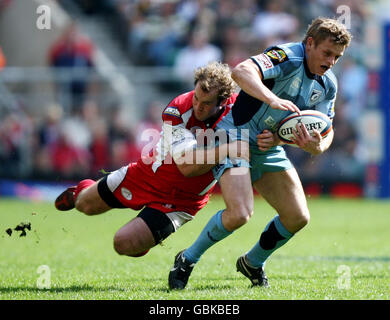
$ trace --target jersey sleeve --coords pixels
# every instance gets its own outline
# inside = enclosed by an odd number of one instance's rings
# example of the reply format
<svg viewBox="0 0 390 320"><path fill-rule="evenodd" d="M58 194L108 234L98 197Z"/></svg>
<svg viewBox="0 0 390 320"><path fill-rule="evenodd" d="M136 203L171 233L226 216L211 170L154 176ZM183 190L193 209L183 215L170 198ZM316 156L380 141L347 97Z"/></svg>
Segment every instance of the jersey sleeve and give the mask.
<svg viewBox="0 0 390 320"><path fill-rule="evenodd" d="M164 145L167 149L175 162L181 157L188 151L197 147L197 141L194 135L190 130L186 129L185 125L178 108L173 106L168 106L163 112L163 129Z"/></svg>
<svg viewBox="0 0 390 320"><path fill-rule="evenodd" d="M272 47L267 49L262 53L256 56L252 56L251 59L258 67L263 77L263 80L272 79L286 76L292 72L297 69L302 62L302 58L298 57L294 57L290 52L287 53L284 49L277 47Z"/></svg>

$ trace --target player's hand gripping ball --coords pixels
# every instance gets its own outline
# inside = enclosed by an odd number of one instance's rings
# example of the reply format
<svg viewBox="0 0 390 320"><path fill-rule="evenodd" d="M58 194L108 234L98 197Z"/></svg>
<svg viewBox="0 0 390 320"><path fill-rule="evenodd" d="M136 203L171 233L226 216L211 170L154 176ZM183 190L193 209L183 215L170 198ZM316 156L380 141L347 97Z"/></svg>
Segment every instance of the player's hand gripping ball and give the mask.
<svg viewBox="0 0 390 320"><path fill-rule="evenodd" d="M297 113L293 113L288 116L280 122L277 133L281 141L286 143L292 146L296 146L292 140L294 139L293 130L297 131L296 130L296 124L300 123L304 124L309 134L313 135L313 131L317 130L324 139L332 129L332 123L328 116L318 111L314 110L303 110L300 115Z"/></svg>

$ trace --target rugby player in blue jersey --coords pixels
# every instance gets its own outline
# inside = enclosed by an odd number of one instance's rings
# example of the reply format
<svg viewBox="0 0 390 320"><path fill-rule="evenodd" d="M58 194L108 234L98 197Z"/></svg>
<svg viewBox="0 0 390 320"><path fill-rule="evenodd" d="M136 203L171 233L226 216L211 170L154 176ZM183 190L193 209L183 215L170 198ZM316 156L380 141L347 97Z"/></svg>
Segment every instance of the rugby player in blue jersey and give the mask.
<svg viewBox="0 0 390 320"><path fill-rule="evenodd" d="M175 258L174 265L169 274L169 288L174 289L184 289L194 266L206 250L247 222L253 213L253 198L252 185L278 213L268 224L262 232L259 239L250 250L238 258L236 265L238 271L251 280L253 285L268 286L268 281L264 269L267 258L276 250L286 243L309 222L310 215L301 181L295 169L287 157L280 141L275 133L278 123L290 113L301 110L313 109L324 113L332 119L334 115L334 107L337 91L337 81L331 70L350 43L351 35L344 25L333 19L317 18L309 25L303 42L278 45L268 48L262 53L244 61L234 68L232 76L241 89L233 108L218 124L218 128L229 132L233 127L239 131L236 135L229 135L230 139L249 140L251 153L250 172L242 162L235 167L227 169L221 164L213 170L225 170L219 181L227 209L217 212L209 221L195 242L188 248L178 253ZM326 151L332 143L333 131L324 138L316 131L312 137L304 127L297 124L294 143L314 156ZM242 169L247 169L243 174Z"/></svg>

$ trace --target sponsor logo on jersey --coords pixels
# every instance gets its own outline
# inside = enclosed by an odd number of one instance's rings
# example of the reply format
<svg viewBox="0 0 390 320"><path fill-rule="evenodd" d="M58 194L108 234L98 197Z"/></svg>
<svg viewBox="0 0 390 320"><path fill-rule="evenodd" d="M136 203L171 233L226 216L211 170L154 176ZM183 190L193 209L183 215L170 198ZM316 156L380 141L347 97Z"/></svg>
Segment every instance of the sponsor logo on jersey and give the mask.
<svg viewBox="0 0 390 320"><path fill-rule="evenodd" d="M302 81L300 77L296 77L293 81L291 85L291 87L293 87L295 89L299 89L300 86Z"/></svg>
<svg viewBox="0 0 390 320"><path fill-rule="evenodd" d="M271 59L276 60L279 62L282 62L286 60L287 56L285 52L281 49L274 49L276 50L271 50L266 52L266 56L267 54Z"/></svg>
<svg viewBox="0 0 390 320"><path fill-rule="evenodd" d="M122 195L125 199L130 201L132 199L132 195L131 191L126 188L122 187L121 189L121 193Z"/></svg>
<svg viewBox="0 0 390 320"><path fill-rule="evenodd" d="M276 126L276 122L270 115L268 118L263 121L271 128L274 128L272 127Z"/></svg>
<svg viewBox="0 0 390 320"><path fill-rule="evenodd" d="M263 70L271 69L273 66L273 64L269 57L265 54L260 54L258 58L258 61Z"/></svg>
<svg viewBox="0 0 390 320"><path fill-rule="evenodd" d="M313 89L310 99L310 102L313 102L319 99L322 94L323 93L319 90Z"/></svg>
<svg viewBox="0 0 390 320"><path fill-rule="evenodd" d="M178 109L178 108L170 106L169 106L164 110L163 114L169 115L177 117L180 117L181 115Z"/></svg>

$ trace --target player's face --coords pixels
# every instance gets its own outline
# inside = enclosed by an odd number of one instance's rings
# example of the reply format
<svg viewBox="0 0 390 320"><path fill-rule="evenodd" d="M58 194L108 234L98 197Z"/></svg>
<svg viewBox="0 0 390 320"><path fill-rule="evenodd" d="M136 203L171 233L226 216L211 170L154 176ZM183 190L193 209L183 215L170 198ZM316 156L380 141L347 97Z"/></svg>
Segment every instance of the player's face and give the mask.
<svg viewBox="0 0 390 320"><path fill-rule="evenodd" d="M343 45L336 44L329 38L321 42L317 46L313 38L309 37L306 44L307 62L311 73L316 74L321 76L325 74L325 72L334 66L340 57L344 54L345 46Z"/></svg>
<svg viewBox="0 0 390 320"><path fill-rule="evenodd" d="M218 99L218 94L217 90L213 90L209 92L203 91L198 83L197 83L192 101L193 105L194 113L196 120L204 121L215 114L218 110L218 105L217 107Z"/></svg>

